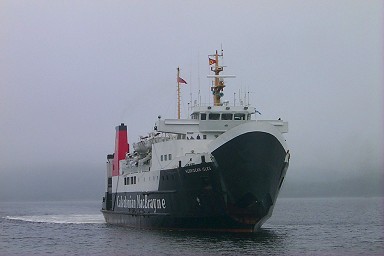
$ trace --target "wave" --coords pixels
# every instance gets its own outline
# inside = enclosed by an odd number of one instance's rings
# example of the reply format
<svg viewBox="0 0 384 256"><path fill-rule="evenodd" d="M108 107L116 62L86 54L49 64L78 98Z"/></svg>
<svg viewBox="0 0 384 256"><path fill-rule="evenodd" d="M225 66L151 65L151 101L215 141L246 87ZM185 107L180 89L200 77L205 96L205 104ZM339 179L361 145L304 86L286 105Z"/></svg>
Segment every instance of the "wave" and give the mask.
<svg viewBox="0 0 384 256"><path fill-rule="evenodd" d="M6 216L5 219L12 220L31 222L43 223L66 224L98 224L105 223L103 216L100 214L75 214L73 215L49 215L27 216Z"/></svg>

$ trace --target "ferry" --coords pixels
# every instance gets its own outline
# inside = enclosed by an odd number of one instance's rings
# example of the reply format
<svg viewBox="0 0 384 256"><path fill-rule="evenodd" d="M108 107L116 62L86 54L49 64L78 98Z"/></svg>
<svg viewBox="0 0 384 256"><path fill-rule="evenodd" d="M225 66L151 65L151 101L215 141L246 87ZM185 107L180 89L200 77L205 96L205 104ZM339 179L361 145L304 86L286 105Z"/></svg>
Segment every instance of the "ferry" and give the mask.
<svg viewBox="0 0 384 256"><path fill-rule="evenodd" d="M237 105L222 100L225 87L225 80L234 76L221 74L225 67L220 64L223 58L223 51L214 54L208 55L211 74L207 77L212 79L211 91L213 96L213 104L194 103L189 119L180 119L180 84L187 82L180 77L178 68L177 78L178 98L178 117L173 119L164 119L159 115L154 127L138 139L131 147L128 142L127 124L122 123L116 127L115 148L113 153L107 155L106 187L101 211L107 223L143 229L185 230L198 231L243 232L256 232L272 214L289 165L290 153L283 134L288 132L288 122L281 120L261 120L257 118L258 110L243 100Z"/></svg>

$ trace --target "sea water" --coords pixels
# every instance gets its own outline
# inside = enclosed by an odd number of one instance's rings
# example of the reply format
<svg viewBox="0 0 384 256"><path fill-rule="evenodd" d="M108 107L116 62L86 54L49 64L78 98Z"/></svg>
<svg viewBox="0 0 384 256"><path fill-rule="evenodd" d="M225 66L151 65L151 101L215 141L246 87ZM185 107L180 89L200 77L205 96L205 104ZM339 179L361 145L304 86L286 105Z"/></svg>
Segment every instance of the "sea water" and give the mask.
<svg viewBox="0 0 384 256"><path fill-rule="evenodd" d="M0 202L0 255L384 255L383 198L278 198L273 215L263 226L259 232L252 234L209 233L193 232L144 230L109 225L105 223L100 211L101 203L96 201L78 202Z"/></svg>

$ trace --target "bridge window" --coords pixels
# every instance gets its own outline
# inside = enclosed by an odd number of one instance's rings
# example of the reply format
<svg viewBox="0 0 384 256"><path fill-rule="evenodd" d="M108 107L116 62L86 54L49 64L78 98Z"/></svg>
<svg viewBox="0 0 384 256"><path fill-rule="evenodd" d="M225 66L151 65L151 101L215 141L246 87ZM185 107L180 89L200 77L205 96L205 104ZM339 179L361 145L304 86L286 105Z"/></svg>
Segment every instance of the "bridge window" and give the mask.
<svg viewBox="0 0 384 256"><path fill-rule="evenodd" d="M198 119L199 114L197 113L193 113L191 116L192 119Z"/></svg>
<svg viewBox="0 0 384 256"><path fill-rule="evenodd" d="M201 120L206 120L206 113L201 113L201 118L200 116Z"/></svg>
<svg viewBox="0 0 384 256"><path fill-rule="evenodd" d="M225 113L224 112L221 116L221 119L224 120L232 120L233 116L233 114Z"/></svg>
<svg viewBox="0 0 384 256"><path fill-rule="evenodd" d="M234 120L245 120L245 114L241 113L236 113L238 114L234 114Z"/></svg>
<svg viewBox="0 0 384 256"><path fill-rule="evenodd" d="M209 116L209 120L219 120L220 118L220 114L214 113L210 113Z"/></svg>

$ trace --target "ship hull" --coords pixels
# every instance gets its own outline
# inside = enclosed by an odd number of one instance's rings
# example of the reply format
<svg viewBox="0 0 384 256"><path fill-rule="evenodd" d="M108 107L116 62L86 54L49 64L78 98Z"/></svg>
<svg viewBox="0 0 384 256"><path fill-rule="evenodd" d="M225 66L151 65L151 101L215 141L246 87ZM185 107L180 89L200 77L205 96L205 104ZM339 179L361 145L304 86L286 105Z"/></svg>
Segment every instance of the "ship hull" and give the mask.
<svg viewBox="0 0 384 256"><path fill-rule="evenodd" d="M110 199L109 207L104 207L102 211L107 223L147 229L192 230L198 230L232 232L255 232L271 216L276 199L288 167L289 158L286 150L284 141L277 130L267 125L254 123L241 125L226 132L210 145L213 162L204 162L200 164L161 171L158 191L115 193L105 196Z"/></svg>

